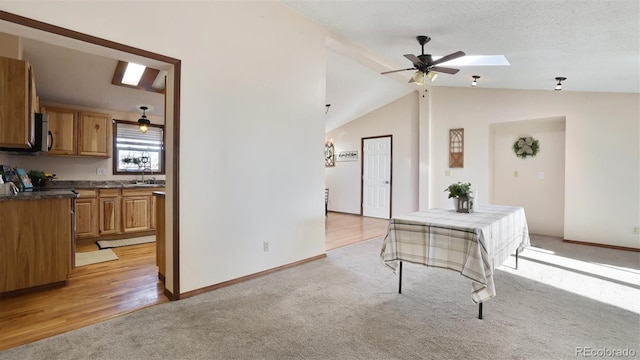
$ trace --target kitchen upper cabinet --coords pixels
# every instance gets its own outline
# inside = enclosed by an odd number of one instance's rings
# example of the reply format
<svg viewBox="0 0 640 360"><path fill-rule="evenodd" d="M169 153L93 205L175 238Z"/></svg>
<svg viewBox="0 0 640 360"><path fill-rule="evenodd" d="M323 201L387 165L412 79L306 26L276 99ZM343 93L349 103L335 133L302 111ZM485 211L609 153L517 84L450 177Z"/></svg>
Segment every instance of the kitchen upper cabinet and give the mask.
<svg viewBox="0 0 640 360"><path fill-rule="evenodd" d="M73 155L77 154L76 124L77 120L77 113L75 110L52 107L43 107L41 111L49 115L49 130L51 131L53 139L51 150L49 152L50 155Z"/></svg>
<svg viewBox="0 0 640 360"><path fill-rule="evenodd" d="M78 133L79 137L78 146L78 155L94 156L99 157L109 157L109 150L111 142L111 127L112 120L110 114L106 114L89 112L79 112L79 118Z"/></svg>
<svg viewBox="0 0 640 360"><path fill-rule="evenodd" d="M11 148L22 148L27 149L31 148L31 144L35 142L35 131L34 127L36 107L38 103L35 88L35 80L32 69L29 63L25 61L3 57L0 57L0 147Z"/></svg>
<svg viewBox="0 0 640 360"><path fill-rule="evenodd" d="M82 156L97 157L109 157L111 144L111 127L112 119L110 114L84 111L72 108L53 107L49 106L42 106L42 112L49 115L49 127L53 137L53 144L52 149L48 154L53 155Z"/></svg>
<svg viewBox="0 0 640 360"><path fill-rule="evenodd" d="M99 189L99 232L100 236L120 233L120 189Z"/></svg>
<svg viewBox="0 0 640 360"><path fill-rule="evenodd" d="M96 190L75 190L79 193L76 203L76 239L93 238L99 235L98 229L99 211Z"/></svg>

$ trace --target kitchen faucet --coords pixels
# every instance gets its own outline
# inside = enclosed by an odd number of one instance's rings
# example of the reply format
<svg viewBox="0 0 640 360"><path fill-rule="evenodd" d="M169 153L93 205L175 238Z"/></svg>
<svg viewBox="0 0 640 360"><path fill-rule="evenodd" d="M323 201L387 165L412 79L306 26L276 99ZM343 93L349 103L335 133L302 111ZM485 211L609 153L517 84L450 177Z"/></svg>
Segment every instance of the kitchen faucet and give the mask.
<svg viewBox="0 0 640 360"><path fill-rule="evenodd" d="M149 171L150 175L153 175L153 172L151 168L150 167L146 167L142 169L141 174L141 179L140 183L144 184L145 183L144 176L145 171ZM156 180L153 177L150 179L146 181Z"/></svg>

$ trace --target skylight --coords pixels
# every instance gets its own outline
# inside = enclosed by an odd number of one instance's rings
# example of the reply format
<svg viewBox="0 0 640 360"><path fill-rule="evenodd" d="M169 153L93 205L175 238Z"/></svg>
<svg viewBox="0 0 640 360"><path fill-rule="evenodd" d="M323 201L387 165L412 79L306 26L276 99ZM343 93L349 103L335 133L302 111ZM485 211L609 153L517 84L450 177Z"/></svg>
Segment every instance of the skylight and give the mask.
<svg viewBox="0 0 640 360"><path fill-rule="evenodd" d="M442 63L443 65L452 66L506 66L510 65L505 56L503 55L467 55L462 57L455 59ZM441 57L432 56L434 60L436 60Z"/></svg>
<svg viewBox="0 0 640 360"><path fill-rule="evenodd" d="M147 66L134 63L130 63L125 61L118 61L111 84L120 86L153 92L164 93L165 79L167 75L167 71L152 68Z"/></svg>
<svg viewBox="0 0 640 360"><path fill-rule="evenodd" d="M141 78L146 68L146 66L133 63L128 63L124 74L122 79L122 83L133 86L138 86Z"/></svg>

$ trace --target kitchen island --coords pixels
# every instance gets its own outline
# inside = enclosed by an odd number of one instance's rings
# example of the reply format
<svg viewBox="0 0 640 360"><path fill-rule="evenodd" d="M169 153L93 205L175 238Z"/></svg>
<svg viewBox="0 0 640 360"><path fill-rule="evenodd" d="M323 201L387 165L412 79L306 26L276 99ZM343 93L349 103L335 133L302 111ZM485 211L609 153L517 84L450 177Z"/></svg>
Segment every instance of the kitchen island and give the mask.
<svg viewBox="0 0 640 360"><path fill-rule="evenodd" d="M73 265L73 251L74 205L76 194L68 189L42 192L21 192L16 195L0 195L0 255L0 295L22 292L29 289L62 285L66 284Z"/></svg>

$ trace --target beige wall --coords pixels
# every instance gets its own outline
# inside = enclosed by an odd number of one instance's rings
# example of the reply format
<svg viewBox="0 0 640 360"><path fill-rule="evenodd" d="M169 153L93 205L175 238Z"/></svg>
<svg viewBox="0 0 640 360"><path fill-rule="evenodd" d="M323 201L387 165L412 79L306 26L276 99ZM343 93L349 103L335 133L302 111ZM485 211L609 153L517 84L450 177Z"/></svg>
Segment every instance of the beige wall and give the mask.
<svg viewBox="0 0 640 360"><path fill-rule="evenodd" d="M640 248L640 237L632 232L640 221L640 94L631 94L483 89L437 87L431 90L431 156L430 161L431 207L450 206L442 189L456 181L470 181L479 192L480 204L488 202L492 199L491 129L494 124L533 119L566 118L564 193L564 239ZM447 155L449 128L465 128L465 167L461 169L451 169L451 176L446 176L445 171L449 170ZM538 169L527 169L537 175ZM535 216L530 210L526 216ZM559 206L556 202L548 206ZM538 231L545 233L545 228Z"/></svg>
<svg viewBox="0 0 640 360"><path fill-rule="evenodd" d="M135 180L137 175L113 175L112 159L81 157L71 157L40 155L13 155L5 153L0 153L0 164L23 168L27 170L38 170L57 174L55 179L64 180L116 180L120 181ZM112 118L120 120L135 121L140 117L140 113L132 113L81 106L76 104L45 103L41 103L41 105L68 107L76 109L111 114ZM163 124L164 120L162 117L148 116L149 120L155 124ZM97 168L106 169L106 176L97 175ZM155 174L152 176L159 180L164 180L166 175Z"/></svg>
<svg viewBox="0 0 640 360"><path fill-rule="evenodd" d="M392 178L392 216L399 215L415 211L418 207L418 96L417 92L413 92L401 98L326 134L333 139L336 152L351 150L357 150L359 154L359 161L349 162L336 162L336 166L325 168L326 185L330 190L330 198L329 209L333 211L360 214L361 210L361 163L362 159L361 148L361 138L385 135L392 135Z"/></svg>
<svg viewBox="0 0 640 360"><path fill-rule="evenodd" d="M486 203L520 206L524 207L530 233L560 237L564 236L565 158L565 118L561 118L535 119L494 124L490 125L490 166L493 170L490 174L491 197ZM536 156L523 159L515 156L512 147L516 139L529 135L537 140L540 147Z"/></svg>
<svg viewBox="0 0 640 360"><path fill-rule="evenodd" d="M324 180L323 157L326 51L326 30L276 2L157 2L150 8L147 3L134 1L112 2L3 2L4 10L181 60L180 156L180 292L186 292L312 257L324 253ZM154 27L140 29L140 14L154 22ZM270 242L270 252L263 252L264 241Z"/></svg>

